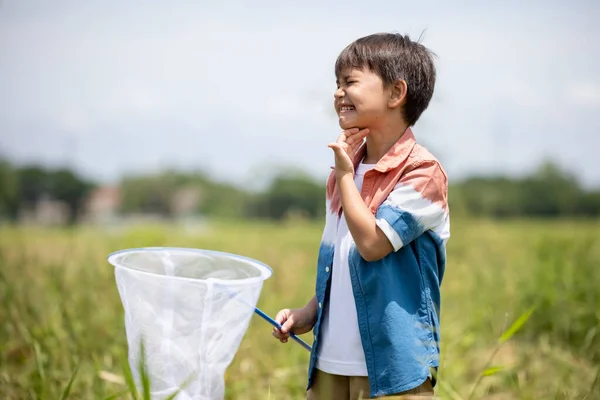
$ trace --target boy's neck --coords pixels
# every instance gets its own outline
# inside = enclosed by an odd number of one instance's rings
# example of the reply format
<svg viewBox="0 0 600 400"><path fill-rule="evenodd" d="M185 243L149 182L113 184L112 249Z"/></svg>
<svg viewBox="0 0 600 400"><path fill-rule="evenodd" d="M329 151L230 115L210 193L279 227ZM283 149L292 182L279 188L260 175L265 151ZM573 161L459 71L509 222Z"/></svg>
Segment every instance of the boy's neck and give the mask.
<svg viewBox="0 0 600 400"><path fill-rule="evenodd" d="M369 128L369 133L366 138L366 153L362 163L369 164L376 164L390 149L400 138L406 131L408 127L408 123L402 122L378 129L373 129Z"/></svg>

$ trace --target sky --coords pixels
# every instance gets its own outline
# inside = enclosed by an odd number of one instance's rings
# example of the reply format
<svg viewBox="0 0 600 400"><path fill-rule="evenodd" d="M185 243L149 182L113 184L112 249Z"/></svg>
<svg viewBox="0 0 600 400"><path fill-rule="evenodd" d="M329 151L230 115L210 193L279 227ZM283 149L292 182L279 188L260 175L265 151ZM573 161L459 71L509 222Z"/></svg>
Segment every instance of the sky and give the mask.
<svg viewBox="0 0 600 400"><path fill-rule="evenodd" d="M518 176L530 173L548 158L575 174L584 185L600 187L600 30L598 1L456 1L452 2L360 1L214 1L0 0L0 154L18 164L39 163L50 167L69 166L96 182L113 183L126 174L152 173L165 168L205 171L215 178L253 187L288 167L299 168L324 181L334 160L328 145L341 132L333 108L335 81L333 66L340 51L354 39L376 32L400 32L418 40L436 54L437 82L433 100L413 129L416 138L440 159L451 181L474 175L499 174Z"/></svg>

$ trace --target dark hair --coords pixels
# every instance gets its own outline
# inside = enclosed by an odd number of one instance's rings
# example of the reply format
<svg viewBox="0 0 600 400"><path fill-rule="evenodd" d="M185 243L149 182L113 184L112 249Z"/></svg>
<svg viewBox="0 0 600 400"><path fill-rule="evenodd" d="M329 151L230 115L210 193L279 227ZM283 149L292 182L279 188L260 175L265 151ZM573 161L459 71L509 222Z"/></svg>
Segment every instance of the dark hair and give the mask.
<svg viewBox="0 0 600 400"><path fill-rule="evenodd" d="M358 39L346 47L340 54L335 64L335 73L338 78L343 70L349 68L355 68L362 69L366 67L381 78L386 87L400 80L405 80L407 87L407 97L403 113L405 119L409 126L414 125L427 107L433 95L436 77L436 72L433 60L434 54L421 44L410 40L408 35L404 36L400 34L390 33L377 33Z"/></svg>

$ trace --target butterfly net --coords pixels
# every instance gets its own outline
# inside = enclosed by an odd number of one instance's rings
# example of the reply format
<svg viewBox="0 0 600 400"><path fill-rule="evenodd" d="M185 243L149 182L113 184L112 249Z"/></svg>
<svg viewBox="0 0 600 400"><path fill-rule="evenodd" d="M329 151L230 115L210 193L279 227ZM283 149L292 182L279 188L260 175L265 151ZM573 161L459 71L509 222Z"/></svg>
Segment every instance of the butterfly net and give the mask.
<svg viewBox="0 0 600 400"><path fill-rule="evenodd" d="M232 254L194 249L166 248L145 248L125 250L110 254L108 260L115 268L115 276L119 294L124 308L129 363L136 385L141 386L140 358L144 352L146 374L149 379L152 399L162 399L168 397L183 386L176 399L222 399L224 395L224 375L234 356L246 331L258 300L264 280L270 277L271 269L260 262Z"/></svg>

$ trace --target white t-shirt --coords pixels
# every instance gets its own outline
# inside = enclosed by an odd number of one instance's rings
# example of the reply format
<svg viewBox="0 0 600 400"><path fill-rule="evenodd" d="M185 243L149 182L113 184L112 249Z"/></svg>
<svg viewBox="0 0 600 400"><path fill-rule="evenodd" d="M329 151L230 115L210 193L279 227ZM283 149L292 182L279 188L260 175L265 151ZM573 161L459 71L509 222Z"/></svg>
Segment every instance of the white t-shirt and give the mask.
<svg viewBox="0 0 600 400"><path fill-rule="evenodd" d="M332 271L330 293L328 306L323 317L319 350L316 366L319 370L332 374L351 376L368 376L366 363L357 320L357 313L351 283L348 261L349 250L354 241L350 232L343 211L338 223ZM391 226L384 220L378 220L377 224L389 238L396 250L401 246L401 240ZM376 164L366 164L360 163L355 172L355 183L360 193L365 172L373 168Z"/></svg>

